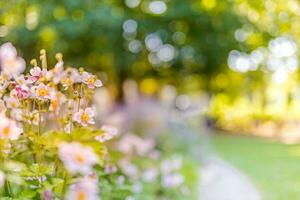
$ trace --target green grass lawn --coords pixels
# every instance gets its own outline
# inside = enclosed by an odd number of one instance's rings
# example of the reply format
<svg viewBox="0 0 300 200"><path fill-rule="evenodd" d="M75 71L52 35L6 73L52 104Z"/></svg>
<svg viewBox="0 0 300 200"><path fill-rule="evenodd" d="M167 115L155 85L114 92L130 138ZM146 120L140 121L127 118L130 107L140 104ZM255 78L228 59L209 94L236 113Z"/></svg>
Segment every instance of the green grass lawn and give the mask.
<svg viewBox="0 0 300 200"><path fill-rule="evenodd" d="M220 156L249 176L251 180L255 183L262 193L264 200L292 200L300 199L300 145L287 145L262 139L238 136L218 134L213 137L212 142L213 146Z"/></svg>

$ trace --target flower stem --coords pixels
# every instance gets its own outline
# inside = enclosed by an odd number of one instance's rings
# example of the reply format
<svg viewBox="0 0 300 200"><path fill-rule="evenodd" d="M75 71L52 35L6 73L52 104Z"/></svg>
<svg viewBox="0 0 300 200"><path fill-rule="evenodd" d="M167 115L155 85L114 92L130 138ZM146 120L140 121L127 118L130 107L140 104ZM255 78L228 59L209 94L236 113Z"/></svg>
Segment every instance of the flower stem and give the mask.
<svg viewBox="0 0 300 200"><path fill-rule="evenodd" d="M8 180L5 180L5 188L4 189L7 196L12 197L13 197L13 193L11 187L11 186Z"/></svg>

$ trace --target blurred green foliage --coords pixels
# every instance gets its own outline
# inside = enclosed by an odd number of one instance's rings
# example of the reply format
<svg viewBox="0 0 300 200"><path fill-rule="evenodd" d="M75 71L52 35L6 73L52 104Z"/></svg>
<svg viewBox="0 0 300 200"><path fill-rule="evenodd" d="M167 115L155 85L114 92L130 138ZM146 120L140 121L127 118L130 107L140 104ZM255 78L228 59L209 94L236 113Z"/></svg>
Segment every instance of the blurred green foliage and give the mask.
<svg viewBox="0 0 300 200"><path fill-rule="evenodd" d="M38 54L39 49L45 48L52 54L59 52L64 53L67 64L79 66L86 66L95 71L106 71L100 74L101 78L117 83L116 88L120 89L121 83L127 78L133 78L139 81L149 76L177 86L187 79L191 79L203 82L212 75L226 67L227 53L238 45L233 36L236 29L240 27L248 18L238 16L234 10L234 2L230 1L206 0L189 0L185 1L179 0L165 1L166 11L160 14L150 13L149 8L151 1L147 0L102 0L59 0L40 1L36 0L14 0L6 1L2 0L0 4L0 42L10 41L17 46L28 62L33 56ZM152 65L149 61L149 52L145 46L145 39L149 33L157 33L164 44L171 44L176 50L175 58L167 62L162 62L158 65ZM137 29L135 34L124 37L123 22L129 19L134 19L137 23ZM139 52L133 53L128 50L128 44L134 39L140 41L141 47ZM139 3L136 7L130 6L135 3Z"/></svg>
<svg viewBox="0 0 300 200"><path fill-rule="evenodd" d="M172 84L184 90L199 88L232 93L234 95L239 94L245 84L249 86L250 90L255 90L266 82L261 71L253 72L246 76L239 77L229 72L226 60L230 50L236 49L248 52L262 45L267 45L269 40L284 33L294 38L298 43L299 37L299 24L300 3L296 0L188 0L98 0L51 0L47 1L31 0L0 0L0 42L10 41L17 46L28 62L41 48L45 48L52 54L59 52L64 53L67 64L87 67L98 72L102 80L110 82L114 91L121 91L121 86L125 79L130 78L140 81L146 78L153 78L160 83ZM154 64L150 61L155 54L146 48L145 39L152 33L157 34L161 39L163 44L171 45L175 50L174 58L158 64ZM124 29L124 22L129 19L133 19L135 24L128 29L137 28L132 32L126 33ZM236 39L237 29L244 34L243 39ZM159 3L152 12L150 7L153 2ZM136 49L130 50L130 45ZM236 77L233 82L230 77Z"/></svg>

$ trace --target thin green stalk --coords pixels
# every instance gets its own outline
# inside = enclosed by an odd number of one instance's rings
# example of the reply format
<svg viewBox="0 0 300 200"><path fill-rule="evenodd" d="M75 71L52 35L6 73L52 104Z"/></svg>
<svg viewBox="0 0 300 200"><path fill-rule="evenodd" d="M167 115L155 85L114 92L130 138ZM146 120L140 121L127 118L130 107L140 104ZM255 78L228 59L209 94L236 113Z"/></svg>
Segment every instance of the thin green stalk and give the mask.
<svg viewBox="0 0 300 200"><path fill-rule="evenodd" d="M13 197L14 197L11 187L11 186L8 180L5 180L4 193L5 191L6 196Z"/></svg>
<svg viewBox="0 0 300 200"><path fill-rule="evenodd" d="M41 111L41 106L38 102L38 108L39 112L38 110L39 116L39 121L38 125L39 123L38 127L39 125L38 132L38 136L40 136L42 131L42 124L41 113L42 109Z"/></svg>
<svg viewBox="0 0 300 200"><path fill-rule="evenodd" d="M67 173L65 170L64 175L64 179L63 177L64 180L62 192L62 197L64 200L66 192L67 188L67 184L69 177L68 171Z"/></svg>

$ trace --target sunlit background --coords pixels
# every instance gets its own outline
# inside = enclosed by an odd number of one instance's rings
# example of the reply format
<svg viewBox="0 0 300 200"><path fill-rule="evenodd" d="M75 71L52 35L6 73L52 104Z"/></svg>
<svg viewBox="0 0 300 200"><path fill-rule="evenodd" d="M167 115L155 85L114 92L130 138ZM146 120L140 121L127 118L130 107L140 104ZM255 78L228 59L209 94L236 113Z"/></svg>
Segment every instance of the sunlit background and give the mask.
<svg viewBox="0 0 300 200"><path fill-rule="evenodd" d="M62 51L66 65L77 67L83 67L97 74L106 87L95 96L95 101L99 106L99 120L112 123L127 131L132 130L133 121L139 120L146 123L137 129L152 134L158 134L164 128L171 118L166 111L171 109L173 117L182 122L188 121L192 118L197 120L195 127L200 127L198 132L202 137L197 145L206 150L201 154L216 155L234 166L249 178L258 189L261 197L255 196L251 199L300 199L300 147L298 143L300 139L300 91L299 82L300 2L296 0L102 0L53 0L49 1L31 0L0 0L0 43L11 42L18 48L19 54L24 57L28 65L33 56L38 55L41 48L47 49L50 62L55 65L54 54Z"/></svg>

